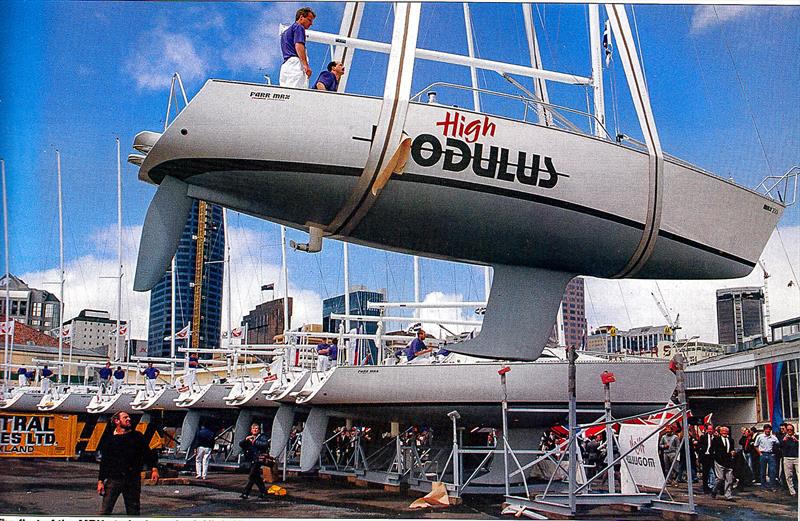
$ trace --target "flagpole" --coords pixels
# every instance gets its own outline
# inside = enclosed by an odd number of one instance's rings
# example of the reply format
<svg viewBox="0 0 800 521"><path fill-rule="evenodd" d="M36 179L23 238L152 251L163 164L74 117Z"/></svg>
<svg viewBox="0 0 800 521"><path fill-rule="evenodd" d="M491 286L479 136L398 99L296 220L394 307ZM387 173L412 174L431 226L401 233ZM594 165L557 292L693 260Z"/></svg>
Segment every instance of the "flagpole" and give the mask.
<svg viewBox="0 0 800 521"><path fill-rule="evenodd" d="M120 141L118 137L116 138L117 158L117 200L118 232L118 277L117 300L117 318L116 322L117 330L115 346L115 356L116 360L125 359L128 357L122 357L119 332L121 323L122 297L122 279L123 275L122 256L122 206L121 199L122 195L121 188L121 171L120 148Z"/></svg>
<svg viewBox="0 0 800 521"><path fill-rule="evenodd" d="M223 236L225 241L226 257L227 262L222 265L225 271L227 286L227 343L226 348L229 349L231 345L232 315L231 316L232 297L231 292L230 243L228 232L227 214L228 210L223 207Z"/></svg>
<svg viewBox="0 0 800 521"><path fill-rule="evenodd" d="M58 348L59 364L58 381L61 382L63 369L63 336L64 314L64 264L63 241L63 211L62 188L62 182L60 160L60 151L56 149L57 167L58 201L59 225L59 243L60 265L60 285L59 326L59 344ZM68 380L71 374L71 367L68 370Z"/></svg>
<svg viewBox="0 0 800 521"><path fill-rule="evenodd" d="M9 365L11 361L9 358L9 334L8 327L10 311L10 280L9 257L8 220L7 195L6 186L5 163L3 159L0 159L0 168L2 179L2 190L3 204L4 226L5 267L5 281L6 285L5 306L5 314L6 332L4 336L4 360L5 364L4 373L4 385L7 385L10 377L10 370Z"/></svg>

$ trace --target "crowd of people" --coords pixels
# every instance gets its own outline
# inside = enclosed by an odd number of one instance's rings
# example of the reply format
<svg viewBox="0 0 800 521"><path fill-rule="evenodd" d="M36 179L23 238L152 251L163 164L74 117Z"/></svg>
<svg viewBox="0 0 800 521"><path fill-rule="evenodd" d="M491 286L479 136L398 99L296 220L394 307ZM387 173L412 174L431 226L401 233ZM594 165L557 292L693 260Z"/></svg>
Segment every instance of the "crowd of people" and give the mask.
<svg viewBox="0 0 800 521"><path fill-rule="evenodd" d="M685 460L685 451L682 447L683 433L676 424L665 428L659 440L659 452L666 479L673 483L684 482L688 479L702 484L703 493L716 497L720 494L729 500L733 498L733 488L755 485L765 490L776 491L786 488L792 497L797 493L795 482L798 476L798 439L795 426L790 423L782 423L778 433L772 433L772 425L742 427L738 441L734 440L730 426L707 424L689 429L690 461L687 467Z"/></svg>

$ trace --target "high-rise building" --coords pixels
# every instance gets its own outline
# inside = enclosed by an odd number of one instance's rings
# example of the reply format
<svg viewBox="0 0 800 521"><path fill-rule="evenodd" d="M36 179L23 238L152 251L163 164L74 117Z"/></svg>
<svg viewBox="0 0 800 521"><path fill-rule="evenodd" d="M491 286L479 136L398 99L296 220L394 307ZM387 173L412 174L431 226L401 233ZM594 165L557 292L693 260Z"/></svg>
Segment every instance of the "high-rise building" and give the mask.
<svg viewBox="0 0 800 521"><path fill-rule="evenodd" d="M385 290L380 292L370 291L361 285L350 289L349 294L349 310L351 315L360 315L379 316L380 311L375 309L367 309L368 302L384 302L386 298ZM336 313L343 314L345 310L344 294L323 300L322 319L324 332L335 333L339 331L339 325L344 321L331 318L331 314ZM377 322L360 322L351 320L351 328L359 328L362 333L374 335L377 331ZM379 362L377 349L374 343L370 339L368 351L364 351L363 362L367 364L375 364Z"/></svg>
<svg viewBox="0 0 800 521"><path fill-rule="evenodd" d="M60 326L60 313L61 307L59 297L47 291L29 287L25 282L12 274L9 274L8 279L4 274L0 279L0 315L6 316L5 301L5 295L7 286L10 299L10 309L9 318L30 326L40 332L49 333Z"/></svg>
<svg viewBox="0 0 800 521"><path fill-rule="evenodd" d="M600 327L589 336L586 342L587 350L598 352L657 356L659 344L665 342L671 343L675 341L674 331L667 325L636 327L626 331L619 330L613 326L608 325Z"/></svg>
<svg viewBox="0 0 800 521"><path fill-rule="evenodd" d="M284 302L283 297L259 304L245 316L242 318L241 325L246 327L246 338L241 339L243 343L254 344L270 344L274 342L275 336L284 333ZM293 299L289 296L288 307L288 314L291 319L293 306Z"/></svg>
<svg viewBox="0 0 800 521"><path fill-rule="evenodd" d="M717 311L718 341L720 345L729 345L744 346L748 341L761 340L765 336L764 323L764 295L762 287L741 287L716 290L717 299L716 304Z"/></svg>
<svg viewBox="0 0 800 521"><path fill-rule="evenodd" d="M184 229L176 255L175 332L179 331L192 321L191 346L206 348L220 347L220 340L225 240L223 228L223 212L221 206L195 201ZM148 339L148 356L169 356L170 352L171 294L171 275L168 271L151 291ZM197 303L194 295L200 295ZM198 251L203 257L198 258Z"/></svg>
<svg viewBox="0 0 800 521"><path fill-rule="evenodd" d="M572 346L579 348L584 345L587 334L587 323L585 313L584 282L583 277L576 277L571 280L566 287L562 301L562 317L564 338L566 346Z"/></svg>

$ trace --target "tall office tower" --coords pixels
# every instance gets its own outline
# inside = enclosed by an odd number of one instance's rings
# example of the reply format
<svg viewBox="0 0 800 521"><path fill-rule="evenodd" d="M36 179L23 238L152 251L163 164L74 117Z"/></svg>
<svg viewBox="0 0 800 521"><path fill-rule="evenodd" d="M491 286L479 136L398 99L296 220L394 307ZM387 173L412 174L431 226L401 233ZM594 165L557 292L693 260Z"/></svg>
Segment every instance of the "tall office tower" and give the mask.
<svg viewBox="0 0 800 521"><path fill-rule="evenodd" d="M361 315L380 316L379 310L367 308L368 302L384 302L386 298L385 289L380 292L370 291L362 286L352 286L349 292L349 310L351 315ZM332 313L345 313L345 308L344 294L323 300L323 332L337 333L342 320L330 318ZM368 340L368 349L360 351L357 364L372 365L379 363L379 354L373 340ZM352 320L350 323L351 329L358 328L363 334L375 334L377 330L377 322L361 322Z"/></svg>
<svg viewBox="0 0 800 521"><path fill-rule="evenodd" d="M220 346L220 337L225 245L222 207L202 201L195 201L184 229L176 255L175 332L179 331L191 322L191 340L178 340L175 345L180 348L191 342L192 347L215 348ZM171 275L169 270L151 291L148 339L148 356L170 356L171 290Z"/></svg>
<svg viewBox="0 0 800 521"><path fill-rule="evenodd" d="M562 302L562 317L565 345L580 348L585 343L585 339L587 335L587 323L585 313L584 280L580 277L576 277L569 282L565 290Z"/></svg>
<svg viewBox="0 0 800 521"><path fill-rule="evenodd" d="M717 299L716 304L717 309L718 343L722 345L730 345L743 346L747 341L764 337L764 295L762 287L741 287L716 290Z"/></svg>

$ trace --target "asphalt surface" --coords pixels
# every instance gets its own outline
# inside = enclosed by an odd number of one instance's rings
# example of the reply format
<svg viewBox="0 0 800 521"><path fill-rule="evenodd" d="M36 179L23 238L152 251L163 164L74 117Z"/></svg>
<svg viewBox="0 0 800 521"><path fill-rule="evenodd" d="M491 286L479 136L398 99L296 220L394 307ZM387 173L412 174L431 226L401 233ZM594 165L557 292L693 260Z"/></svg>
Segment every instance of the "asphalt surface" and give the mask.
<svg viewBox="0 0 800 521"><path fill-rule="evenodd" d="M141 515L146 517L263 518L421 518L482 519L499 518L503 499L499 496L466 496L464 504L441 510L431 511L409 510L408 505L423 494L413 491L395 493L376 488L358 487L348 482L310 477L295 478L284 484L288 492L287 496L259 500L252 496L246 500L239 499L239 494L247 479L246 474L214 470L205 481L194 479L193 474L175 479L166 479L156 486L143 486ZM0 515L60 516L95 516L100 509L100 498L96 492L98 464L94 463L38 459L0 459ZM752 489L735 490L735 501L716 500L699 493L696 498L701 520L768 521L798 519L797 500L784 491L770 492ZM598 512L590 519L661 519L657 513ZM669 489L677 501L685 501L686 487ZM125 515L124 504L120 497L114 515Z"/></svg>

